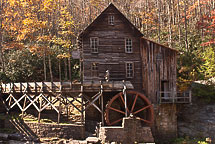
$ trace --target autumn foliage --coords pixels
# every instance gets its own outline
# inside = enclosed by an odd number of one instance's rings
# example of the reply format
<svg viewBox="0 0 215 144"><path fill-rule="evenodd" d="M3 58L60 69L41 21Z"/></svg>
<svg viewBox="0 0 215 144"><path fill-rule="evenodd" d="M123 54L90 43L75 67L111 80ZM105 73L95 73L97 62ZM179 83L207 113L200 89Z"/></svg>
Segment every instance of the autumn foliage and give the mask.
<svg viewBox="0 0 215 144"><path fill-rule="evenodd" d="M182 81L194 81L200 79L208 79L215 76L214 67L214 54L215 20L215 4L214 0L193 0L191 1L185 0L99 0L1 0L1 23L0 63L1 75L5 80L14 81L27 81L38 80L42 81L65 80L71 80L78 77L78 60L71 59L71 52L77 48L76 39L79 33L89 24L107 7L110 2L113 2L132 23L143 33L145 37L152 39L168 46L179 50L180 54L178 61L178 79ZM27 76L22 76L26 70L29 72ZM23 62L29 65L25 65L20 63L21 57ZM39 79L33 77L38 74ZM29 58L28 62L24 61ZM34 67L35 64L39 66Z"/></svg>

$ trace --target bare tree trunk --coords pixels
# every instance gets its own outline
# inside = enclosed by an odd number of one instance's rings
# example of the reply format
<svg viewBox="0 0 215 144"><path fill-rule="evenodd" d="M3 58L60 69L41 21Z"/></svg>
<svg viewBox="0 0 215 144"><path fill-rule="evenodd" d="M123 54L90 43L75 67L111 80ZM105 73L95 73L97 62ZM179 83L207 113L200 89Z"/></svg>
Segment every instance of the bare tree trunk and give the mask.
<svg viewBox="0 0 215 144"><path fill-rule="evenodd" d="M175 12L174 8L175 0L171 0L172 2L171 3L172 9L171 7L172 13L172 24L175 25Z"/></svg>
<svg viewBox="0 0 215 144"><path fill-rule="evenodd" d="M159 0L157 0L158 10L158 42L160 42L160 32L161 30L160 25L161 19L160 21L161 17L161 10L160 5L161 7L161 1Z"/></svg>
<svg viewBox="0 0 215 144"><path fill-rule="evenodd" d="M184 23L185 27L185 44L186 50L188 53L188 43L187 34L188 36L187 27L187 16L186 18L187 10L187 2L186 0L184 11L184 16L185 14L184 18L185 20L185 25Z"/></svg>
<svg viewBox="0 0 215 144"><path fill-rule="evenodd" d="M198 0L198 10L201 21L203 24L203 17L202 13L200 0ZM201 28L201 34L202 40L204 36L203 29L203 28Z"/></svg>
<svg viewBox="0 0 215 144"><path fill-rule="evenodd" d="M212 9L214 9L215 8L215 4L214 0L212 0Z"/></svg>
<svg viewBox="0 0 215 144"><path fill-rule="evenodd" d="M3 45L3 39L4 41L2 31L3 31L2 28L2 19L3 21L2 17L2 13L4 0L1 0L1 2L0 7L1 5L0 10L1 17L0 18L1 22L0 29L0 58L1 56L0 60L1 58L2 71L4 74L5 70L5 64L3 51L2 47L3 49L2 43Z"/></svg>
<svg viewBox="0 0 215 144"><path fill-rule="evenodd" d="M47 76L46 63L46 51L44 50L43 60L44 72L44 80L47 81Z"/></svg>
<svg viewBox="0 0 215 144"><path fill-rule="evenodd" d="M169 47L172 47L172 33L171 20L172 22L171 17L170 9L171 7L171 0L169 0L168 7L167 6L168 16L168 22L169 32L168 41Z"/></svg>
<svg viewBox="0 0 215 144"><path fill-rule="evenodd" d="M180 0L178 0L177 7L178 14L177 15L178 21L177 19L178 25L178 35L179 41L179 45L181 45L181 32L180 19L181 15L180 17Z"/></svg>
<svg viewBox="0 0 215 144"><path fill-rule="evenodd" d="M71 73L72 75L71 66L71 52L72 54L71 45L69 48L69 56L68 60L69 70L69 80L72 81L72 78ZM73 8L71 3L69 3L70 8L70 12L71 10L73 13ZM73 36L69 39L71 39L72 46L74 44L74 40Z"/></svg>
<svg viewBox="0 0 215 144"><path fill-rule="evenodd" d="M71 72L72 74L71 67L71 57L69 57L68 60L68 65L69 71L68 69L69 73L69 80L72 81L72 79Z"/></svg>
<svg viewBox="0 0 215 144"><path fill-rule="evenodd" d="M61 60L59 58L58 63L59 74L59 78L60 82L62 81L61 74Z"/></svg>
<svg viewBox="0 0 215 144"><path fill-rule="evenodd" d="M64 58L64 70L65 76L65 80L68 80L68 71L67 58Z"/></svg>
<svg viewBox="0 0 215 144"><path fill-rule="evenodd" d="M148 12L148 0L146 0L145 8L145 12ZM145 23L146 35L147 37L148 35L148 25L149 24Z"/></svg>
<svg viewBox="0 0 215 144"><path fill-rule="evenodd" d="M51 82L53 82L53 78L52 67L50 53L48 57L49 66L50 76Z"/></svg>

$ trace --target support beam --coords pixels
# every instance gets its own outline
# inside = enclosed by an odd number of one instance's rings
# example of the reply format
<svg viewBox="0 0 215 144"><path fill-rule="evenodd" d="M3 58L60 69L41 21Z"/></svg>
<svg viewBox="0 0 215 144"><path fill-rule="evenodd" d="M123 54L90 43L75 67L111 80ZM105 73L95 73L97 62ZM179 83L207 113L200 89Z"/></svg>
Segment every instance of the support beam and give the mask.
<svg viewBox="0 0 215 144"><path fill-rule="evenodd" d="M41 114L42 102L42 97L39 99L40 105L39 111L40 110L38 114L38 123L40 123L41 118Z"/></svg>
<svg viewBox="0 0 215 144"><path fill-rule="evenodd" d="M125 103L124 102L125 105L125 117L128 117L127 105L127 101L126 88L125 81L123 79L123 85L124 83L123 90L124 99Z"/></svg>
<svg viewBox="0 0 215 144"><path fill-rule="evenodd" d="M84 124L84 110L83 112L84 108L83 106L84 102L83 97L84 99L83 94L83 85L81 85L81 124Z"/></svg>
<svg viewBox="0 0 215 144"><path fill-rule="evenodd" d="M61 97L59 97L60 101L59 99L59 103L58 116L58 125L60 122L61 110Z"/></svg>
<svg viewBox="0 0 215 144"><path fill-rule="evenodd" d="M100 91L101 95L101 108L102 114L101 112L102 120L102 126L104 126L104 104L103 93L103 89L102 80L101 82L101 87Z"/></svg>
<svg viewBox="0 0 215 144"><path fill-rule="evenodd" d="M26 95L24 101L23 105L21 118L23 119L24 117L24 112L26 111L24 111L26 104Z"/></svg>

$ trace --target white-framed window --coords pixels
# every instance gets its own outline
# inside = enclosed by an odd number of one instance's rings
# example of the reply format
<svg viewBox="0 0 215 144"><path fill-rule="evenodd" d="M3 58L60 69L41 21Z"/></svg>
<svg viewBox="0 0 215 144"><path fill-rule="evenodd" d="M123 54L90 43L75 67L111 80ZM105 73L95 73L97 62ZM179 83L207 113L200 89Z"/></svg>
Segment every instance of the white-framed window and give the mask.
<svg viewBox="0 0 215 144"><path fill-rule="evenodd" d="M125 38L125 52L128 53L132 53L133 52L132 45L132 39L130 38Z"/></svg>
<svg viewBox="0 0 215 144"><path fill-rule="evenodd" d="M133 78L134 76L134 63L132 62L127 62L125 63L126 71L126 78Z"/></svg>
<svg viewBox="0 0 215 144"><path fill-rule="evenodd" d="M95 62L91 63L91 73L92 77L98 77L98 68L99 64Z"/></svg>
<svg viewBox="0 0 215 144"><path fill-rule="evenodd" d="M111 15L109 16L108 17L108 24L110 25L114 25L114 17L115 16Z"/></svg>
<svg viewBox="0 0 215 144"><path fill-rule="evenodd" d="M98 49L99 39L98 37L91 37L90 40L90 44L91 52L94 53L98 53Z"/></svg>

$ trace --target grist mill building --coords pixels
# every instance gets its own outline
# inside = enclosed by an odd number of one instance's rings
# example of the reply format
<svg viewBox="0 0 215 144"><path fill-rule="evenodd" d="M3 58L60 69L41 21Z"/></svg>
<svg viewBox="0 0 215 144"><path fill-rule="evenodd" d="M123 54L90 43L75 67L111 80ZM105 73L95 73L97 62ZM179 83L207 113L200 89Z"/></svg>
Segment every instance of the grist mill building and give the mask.
<svg viewBox="0 0 215 144"><path fill-rule="evenodd" d="M89 26L85 28L79 36L79 44L81 52L82 76L83 81L98 81L103 80L108 71L109 81L123 81L121 80L129 81L132 85L135 92L145 97L150 101L149 105L153 106L153 113L149 112L148 121L142 120L146 123L152 125L155 134L159 137L164 137L159 133L166 133L170 137L175 137L177 133L176 103L187 103L191 102L191 95L187 94L183 96L177 92L176 79L177 71L176 73L177 58L178 52L177 50L147 39L143 35L113 4L110 4ZM106 113L110 114L113 109L109 108L118 98L119 93L111 92L107 94L104 102L106 106ZM96 112L92 110L94 114L86 112L86 118L95 119L94 117ZM136 97L132 97L129 101L133 101L128 107L132 108L132 103L133 105ZM106 123L110 125L109 116L106 115ZM114 124L118 123L121 119L119 121L115 120ZM132 115L132 112L128 113Z"/></svg>

